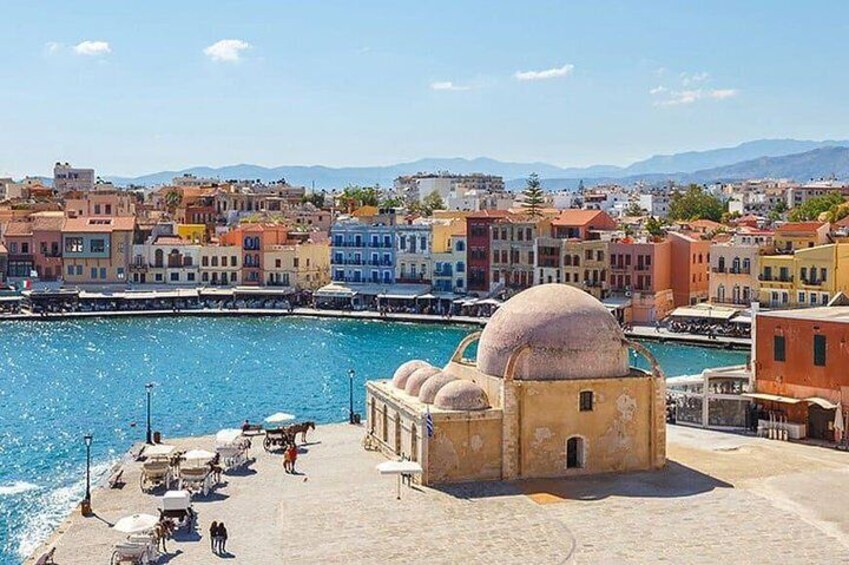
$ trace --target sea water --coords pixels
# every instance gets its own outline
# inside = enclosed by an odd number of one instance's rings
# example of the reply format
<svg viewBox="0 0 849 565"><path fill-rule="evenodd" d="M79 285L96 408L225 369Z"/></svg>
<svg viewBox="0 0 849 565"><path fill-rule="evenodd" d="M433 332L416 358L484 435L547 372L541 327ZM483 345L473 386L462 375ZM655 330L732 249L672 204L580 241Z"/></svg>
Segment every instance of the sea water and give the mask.
<svg viewBox="0 0 849 565"><path fill-rule="evenodd" d="M144 440L146 425L146 383L155 382L152 398L152 427L167 437L210 434L224 427L238 427L246 418L256 423L278 410L321 423L346 421L349 407L349 369L353 369L354 410L363 413L365 380L390 377L399 364L415 357L443 366L461 339L476 328L470 327L291 317L279 318L167 318L110 318L58 321L0 322L0 565L17 563L37 547L80 500L84 490L85 456L83 434L92 433L93 477L102 476L133 443ZM712 367L746 362L746 353L663 344L647 344L668 375L691 374ZM645 366L635 355L634 364Z"/></svg>

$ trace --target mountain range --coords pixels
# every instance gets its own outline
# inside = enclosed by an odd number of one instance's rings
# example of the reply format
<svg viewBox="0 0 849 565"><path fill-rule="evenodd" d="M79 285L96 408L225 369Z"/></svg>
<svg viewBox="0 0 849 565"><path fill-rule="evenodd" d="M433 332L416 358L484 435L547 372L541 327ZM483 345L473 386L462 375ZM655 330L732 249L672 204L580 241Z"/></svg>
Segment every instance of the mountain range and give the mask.
<svg viewBox="0 0 849 565"><path fill-rule="evenodd" d="M170 183L173 178L184 174L221 179L256 179L271 181L285 178L289 183L322 189L340 188L349 184L390 186L397 176L422 172L448 171L463 174L478 172L499 175L505 178L508 188L520 188L530 173L535 172L544 180L543 185L549 189L572 189L582 181L587 185L609 182L662 182L668 180L679 182L707 182L772 176L804 181L825 176L849 177L849 140L830 140L820 141L785 139L766 139L751 141L732 147L654 156L627 166L597 165L586 167L561 167L541 162L520 163L500 161L484 157L472 159L456 158L431 158L385 166L363 167L292 166L268 167L244 164L216 168L201 166L175 171L163 171L136 177L104 176L119 185L131 184L153 186Z"/></svg>

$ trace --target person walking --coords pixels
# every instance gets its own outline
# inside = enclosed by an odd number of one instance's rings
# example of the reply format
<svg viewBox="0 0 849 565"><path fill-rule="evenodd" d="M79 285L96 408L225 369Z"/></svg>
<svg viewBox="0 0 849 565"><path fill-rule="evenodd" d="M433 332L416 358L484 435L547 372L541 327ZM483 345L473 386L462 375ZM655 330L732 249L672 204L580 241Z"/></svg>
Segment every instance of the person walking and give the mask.
<svg viewBox="0 0 849 565"><path fill-rule="evenodd" d="M297 458L298 452L297 446L293 442L289 447L287 456L289 464L289 473L295 474L295 466Z"/></svg>
<svg viewBox="0 0 849 565"><path fill-rule="evenodd" d="M217 538L219 530L218 522L213 521L210 526L209 533L212 553L217 553L217 548L218 542Z"/></svg>
<svg viewBox="0 0 849 565"><path fill-rule="evenodd" d="M219 541L219 554L226 554L226 544L228 537L228 533L224 523L222 522L218 525Z"/></svg>

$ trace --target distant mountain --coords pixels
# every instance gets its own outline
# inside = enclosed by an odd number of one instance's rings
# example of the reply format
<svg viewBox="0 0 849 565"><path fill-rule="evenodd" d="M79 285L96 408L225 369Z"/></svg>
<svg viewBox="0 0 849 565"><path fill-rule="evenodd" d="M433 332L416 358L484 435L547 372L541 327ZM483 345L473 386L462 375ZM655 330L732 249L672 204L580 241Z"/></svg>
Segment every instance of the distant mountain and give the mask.
<svg viewBox="0 0 849 565"><path fill-rule="evenodd" d="M550 189L573 188L582 180L589 185L601 182L628 182L632 180L657 181L668 178L674 180L698 173L704 179L720 173L720 169L755 162L765 163L764 159L803 154L815 150L849 146L849 141L819 141L784 139L768 139L746 142L734 147L655 156L624 167L601 165L579 168L563 168L543 162L520 163L500 161L484 157L472 159L456 158L426 158L411 162L385 166L363 167L283 166L271 168L248 164L243 164L214 168L201 166L175 171L164 171L133 178L129 177L107 176L103 178L122 185L133 184L149 186L168 184L176 176L185 174L222 179L256 179L271 181L283 178L295 185L314 186L318 189L341 188L349 184L390 186L397 176L422 172L448 171L460 174L476 172L499 175L507 179L509 187L520 188L529 174L536 171L546 182L545 187ZM816 157L815 162L795 169L789 165L787 177L805 179L809 176L821 176L832 172L808 175L806 171L819 171L828 164ZM756 166L749 164L751 170L761 170Z"/></svg>
<svg viewBox="0 0 849 565"><path fill-rule="evenodd" d="M761 157L729 165L690 172L640 174L621 177L602 177L589 180L580 178L550 178L542 179L543 186L549 190L574 190L582 180L589 186L596 184L612 183L629 184L637 182L656 183L671 181L679 183L706 183L770 177L775 178L787 178L801 182L834 176L839 179L849 179L849 147L823 147L800 153L775 157ZM520 189L524 183L520 178L507 183L509 188Z"/></svg>

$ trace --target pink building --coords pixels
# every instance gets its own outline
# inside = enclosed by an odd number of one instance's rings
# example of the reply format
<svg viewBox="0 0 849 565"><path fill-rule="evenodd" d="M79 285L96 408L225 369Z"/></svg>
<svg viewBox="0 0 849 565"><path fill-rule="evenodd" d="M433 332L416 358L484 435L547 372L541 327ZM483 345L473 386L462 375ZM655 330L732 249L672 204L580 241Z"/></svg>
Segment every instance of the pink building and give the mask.
<svg viewBox="0 0 849 565"><path fill-rule="evenodd" d="M62 277L62 232L65 222L64 212L49 212L38 212L31 215L33 247L32 251L34 267L40 278L49 282Z"/></svg>
<svg viewBox="0 0 849 565"><path fill-rule="evenodd" d="M610 244L610 271L609 284L612 292L625 295L631 300L632 321L639 324L652 323L665 317L672 310L674 302L671 284L671 243L667 240L656 242L635 242L629 238Z"/></svg>
<svg viewBox="0 0 849 565"><path fill-rule="evenodd" d="M668 232L668 238L671 244L671 260L672 288L676 307L689 305L708 300L709 295L710 241L701 239L697 234L681 232Z"/></svg>

